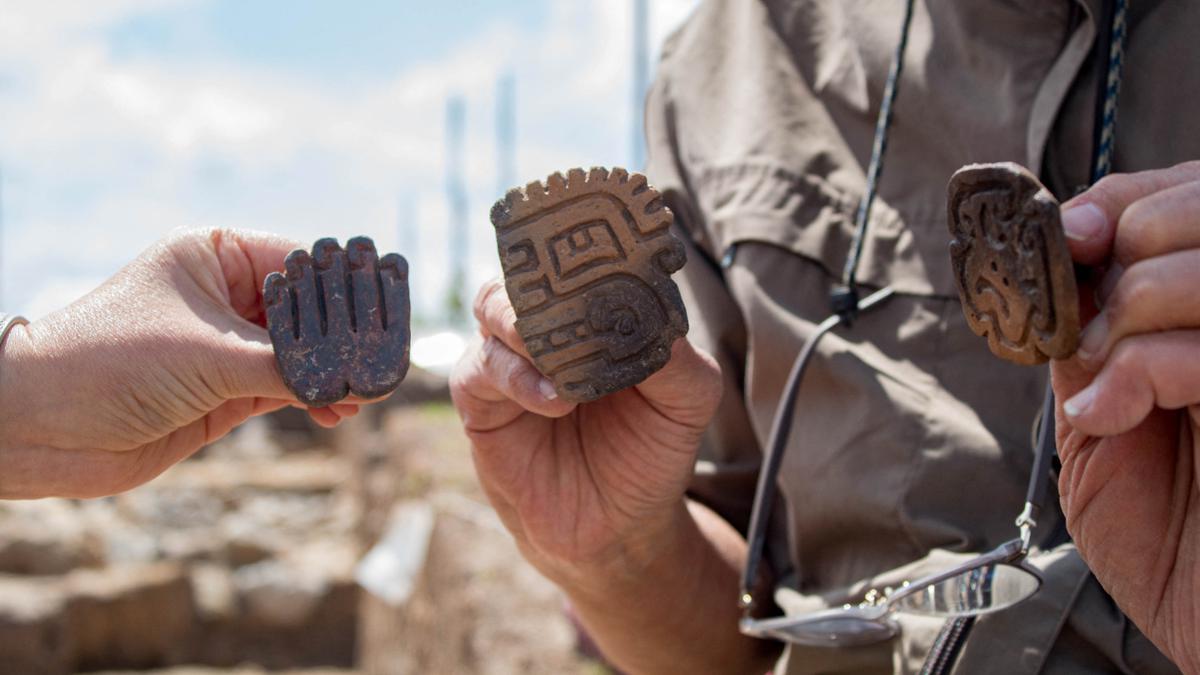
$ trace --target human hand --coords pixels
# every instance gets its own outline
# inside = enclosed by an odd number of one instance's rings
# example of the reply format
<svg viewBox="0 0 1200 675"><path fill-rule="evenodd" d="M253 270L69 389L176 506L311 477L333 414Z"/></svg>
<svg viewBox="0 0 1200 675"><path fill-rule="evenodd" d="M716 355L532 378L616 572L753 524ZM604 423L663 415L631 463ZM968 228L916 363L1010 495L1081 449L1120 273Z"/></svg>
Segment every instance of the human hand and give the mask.
<svg viewBox="0 0 1200 675"><path fill-rule="evenodd" d="M0 498L59 496L82 498L114 494L139 485L227 433L248 418L296 403L278 373L264 321L261 287L265 274L282 268L285 255L298 245L290 240L258 233L213 229L175 234L150 248L97 289L66 308L12 332L0 353ZM358 411L355 402L309 411L316 422L328 427Z"/></svg>
<svg viewBox="0 0 1200 675"><path fill-rule="evenodd" d="M552 384L535 369L514 326L515 315L502 283L496 280L483 286L474 305L482 333L460 361L451 378L451 392L471 441L480 481L504 524L514 535L523 554L548 577L569 589L603 582L612 574L636 574L638 565L648 564L688 515L682 497L691 475L699 441L719 401L721 388L719 369L712 357L694 348L685 338L675 342L669 364L641 384L590 403L575 405L556 399Z"/></svg>
<svg viewBox="0 0 1200 675"><path fill-rule="evenodd" d="M1081 318L1093 317L1085 330L1077 357L1053 364L1053 383L1058 402L1058 447L1063 466L1059 484L1069 531L1095 575L1136 625L1186 672L1200 672L1200 497L1197 455L1200 417L1200 161L1162 170L1108 177L1064 206L1064 224L1076 263L1108 271L1090 288L1081 285Z"/></svg>

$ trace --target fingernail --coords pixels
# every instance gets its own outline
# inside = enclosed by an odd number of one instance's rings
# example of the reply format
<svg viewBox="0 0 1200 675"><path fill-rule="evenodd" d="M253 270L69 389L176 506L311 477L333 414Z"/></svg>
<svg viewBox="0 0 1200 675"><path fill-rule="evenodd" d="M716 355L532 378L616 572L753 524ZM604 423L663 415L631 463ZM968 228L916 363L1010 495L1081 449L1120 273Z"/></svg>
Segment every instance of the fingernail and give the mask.
<svg viewBox="0 0 1200 675"><path fill-rule="evenodd" d="M558 398L558 394L552 382L548 378L543 378L538 384L538 388L543 397L547 400L555 400Z"/></svg>
<svg viewBox="0 0 1200 675"><path fill-rule="evenodd" d="M1083 332L1077 352L1078 356L1084 360L1091 360L1097 356L1103 348L1108 337L1109 327L1106 312L1102 312L1094 318Z"/></svg>
<svg viewBox="0 0 1200 675"><path fill-rule="evenodd" d="M1086 413L1093 405L1096 393L1096 385L1093 383L1078 393L1073 397L1064 403L1064 412L1071 417L1078 417Z"/></svg>
<svg viewBox="0 0 1200 675"><path fill-rule="evenodd" d="M1124 271L1124 267L1114 262L1106 271L1096 289L1095 293L1098 306L1103 306L1111 295L1115 287L1119 281Z"/></svg>
<svg viewBox="0 0 1200 675"><path fill-rule="evenodd" d="M1107 219L1103 211L1093 203L1088 202L1065 210L1061 215L1061 219L1065 234L1068 238L1078 241L1087 241L1101 234L1107 223Z"/></svg>

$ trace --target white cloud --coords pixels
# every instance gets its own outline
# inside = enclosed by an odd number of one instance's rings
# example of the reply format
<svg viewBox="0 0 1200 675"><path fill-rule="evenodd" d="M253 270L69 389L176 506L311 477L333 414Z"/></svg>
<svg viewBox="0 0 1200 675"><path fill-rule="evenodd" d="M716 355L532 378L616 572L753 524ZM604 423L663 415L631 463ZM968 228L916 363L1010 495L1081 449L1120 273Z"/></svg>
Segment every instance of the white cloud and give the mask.
<svg viewBox="0 0 1200 675"><path fill-rule="evenodd" d="M27 0L0 11L0 160L4 167L5 237L3 244L5 309L39 314L81 287L113 272L145 246L179 225L230 225L277 231L307 242L326 235L371 234L382 247L395 248L400 193L414 196L420 227L418 250L408 251L418 307L433 310L444 296L448 214L444 203L443 118L446 96L461 94L468 104L467 177L471 206L471 284L497 272L487 212L498 191L493 133L495 82L508 69L516 74L518 93L518 165L522 181L576 165L624 162L630 148L630 14L627 2L550 2L547 22L536 32L503 17L477 35L461 36L461 46L444 59L405 67L390 78L340 87L303 74L217 58L197 64L114 57L105 31L137 13L185 4L188 0L115 0L48 3ZM696 0L653 0L652 30L656 43L691 9Z"/></svg>
<svg viewBox="0 0 1200 675"><path fill-rule="evenodd" d="M55 55L48 49L60 50L70 42L92 37L129 16L155 10L162 10L194 3L194 0L48 0L43 2L35 0L15 0L5 4L4 12L0 13L0 54L29 63L43 62Z"/></svg>

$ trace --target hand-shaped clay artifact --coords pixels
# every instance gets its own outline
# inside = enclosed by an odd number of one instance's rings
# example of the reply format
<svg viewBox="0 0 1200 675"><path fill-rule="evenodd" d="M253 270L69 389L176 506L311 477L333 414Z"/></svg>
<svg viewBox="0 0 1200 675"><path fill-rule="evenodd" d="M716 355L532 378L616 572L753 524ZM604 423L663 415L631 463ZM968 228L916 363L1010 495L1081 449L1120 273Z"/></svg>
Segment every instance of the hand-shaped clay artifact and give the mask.
<svg viewBox="0 0 1200 675"><path fill-rule="evenodd" d="M382 397L396 388L404 378L409 364L410 314L407 262L395 252L379 258L371 238L355 237L342 249L335 239L321 239L314 244L312 255L302 250L293 251L285 260L285 274L271 273L263 282L268 328L279 368L285 382L301 402L313 407L327 406L351 394L366 399Z"/></svg>

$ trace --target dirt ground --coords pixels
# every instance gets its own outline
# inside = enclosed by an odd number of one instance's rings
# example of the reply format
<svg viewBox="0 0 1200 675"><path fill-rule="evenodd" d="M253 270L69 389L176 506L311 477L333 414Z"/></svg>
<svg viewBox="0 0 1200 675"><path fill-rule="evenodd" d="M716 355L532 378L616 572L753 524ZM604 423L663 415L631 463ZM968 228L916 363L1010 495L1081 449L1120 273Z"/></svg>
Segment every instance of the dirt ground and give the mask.
<svg viewBox="0 0 1200 675"><path fill-rule="evenodd" d="M439 405L392 414L385 419L379 439L394 449L393 439L406 438L412 445L402 452L389 451L403 478L393 499L377 497L378 502L423 500L433 506L437 514L424 575L405 611L397 612L370 598L363 612L363 667L371 672L456 673L603 673L608 671L575 653L576 633L563 616L563 601L558 591L520 558L511 539L489 507L475 478L468 448L455 414L449 406Z"/></svg>
<svg viewBox="0 0 1200 675"><path fill-rule="evenodd" d="M255 675L268 672L311 675L441 673L596 673L609 672L576 652L576 632L564 617L560 593L524 563L481 493L456 415L445 400L392 406L365 414L333 432L317 430L291 416L251 423L145 486L116 498L87 502L61 500L0 504L0 655L6 673L158 673L162 675ZM397 531L397 508L427 514L430 527L417 539L426 546L405 598L386 600L355 583L359 563L385 534Z"/></svg>

